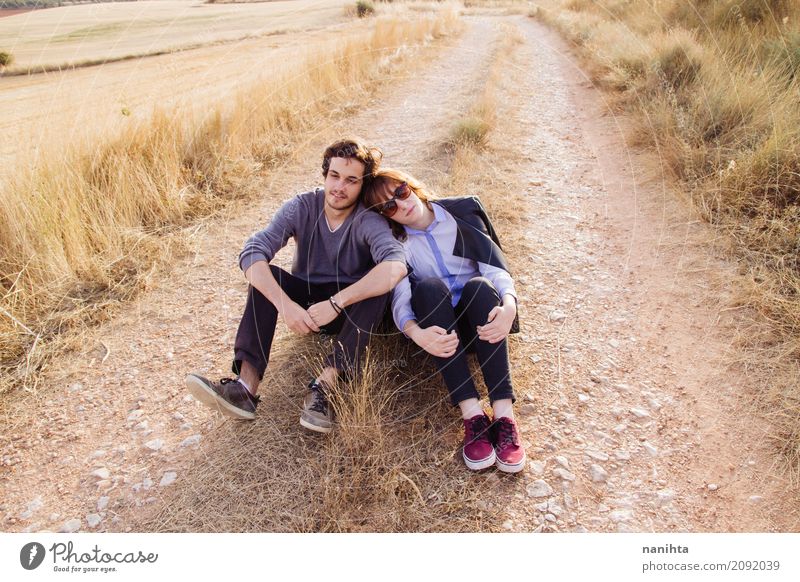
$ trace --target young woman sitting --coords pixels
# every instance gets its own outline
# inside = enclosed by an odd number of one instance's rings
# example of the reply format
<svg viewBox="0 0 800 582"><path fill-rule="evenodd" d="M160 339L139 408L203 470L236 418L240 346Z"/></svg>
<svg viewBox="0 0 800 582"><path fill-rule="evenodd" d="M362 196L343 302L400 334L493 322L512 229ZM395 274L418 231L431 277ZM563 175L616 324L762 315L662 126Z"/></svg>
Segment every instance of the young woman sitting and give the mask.
<svg viewBox="0 0 800 582"><path fill-rule="evenodd" d="M527 457L520 441L512 405L515 400L509 370L507 337L513 328L518 331L516 296L514 284L494 230L477 197L438 198L419 181L403 171L385 169L378 172L364 193L364 204L388 219L395 235L404 246L410 274L393 290L392 311L397 328L433 357L447 387L452 404L459 406L464 422L463 459L470 470L480 470L495 465L503 472L516 473L523 469ZM486 415L468 367L467 353L475 351L486 384L494 419Z"/></svg>

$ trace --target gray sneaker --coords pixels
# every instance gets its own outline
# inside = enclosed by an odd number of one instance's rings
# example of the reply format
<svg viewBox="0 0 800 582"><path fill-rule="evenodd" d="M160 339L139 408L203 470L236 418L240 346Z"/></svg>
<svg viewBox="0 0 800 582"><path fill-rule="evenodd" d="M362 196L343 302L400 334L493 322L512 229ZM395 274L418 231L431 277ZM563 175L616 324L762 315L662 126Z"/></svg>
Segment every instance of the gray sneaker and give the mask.
<svg viewBox="0 0 800 582"><path fill-rule="evenodd" d="M324 386L315 380L309 384L309 392L306 394L300 419L301 426L313 431L324 433L331 433L333 422L332 418L333 416L332 411L326 395Z"/></svg>
<svg viewBox="0 0 800 582"><path fill-rule="evenodd" d="M192 395L201 402L227 415L238 419L253 420L255 416L255 411L260 400L259 396L252 395L246 387L237 380L224 378L218 383L212 382L201 376L194 374L188 374L185 379L187 387Z"/></svg>

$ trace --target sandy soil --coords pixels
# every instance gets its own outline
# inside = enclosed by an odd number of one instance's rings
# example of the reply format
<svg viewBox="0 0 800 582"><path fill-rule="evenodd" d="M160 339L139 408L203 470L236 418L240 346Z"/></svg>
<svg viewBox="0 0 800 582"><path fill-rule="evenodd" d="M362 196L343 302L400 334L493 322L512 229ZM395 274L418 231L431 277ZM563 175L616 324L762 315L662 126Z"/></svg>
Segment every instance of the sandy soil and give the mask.
<svg viewBox="0 0 800 582"><path fill-rule="evenodd" d="M768 426L753 419L746 407L747 393L759 379L736 368L732 339L740 322L726 303L735 266L726 262L709 232L666 186L655 155L625 145L626 119L612 116L599 93L586 80L566 46L555 34L528 18L469 17L467 32L411 78L394 80L364 112L329 128L308 145L309 161L291 162L264 185L264 203L244 214L238 208L192 229L193 252L110 322L86 336L83 350L48 367L38 392L6 408L1 439L4 529L12 531L64 530L125 531L172 499L170 490L193 487L189 471L220 454L213 443L246 430L195 403L182 387L185 372L224 373L246 289L234 261L246 234L263 225L282 199L315 184L317 152L339 129L359 132L385 148L388 164L405 167L434 182L445 169L437 165L437 149L455 117L469 107L488 67L490 42L502 21L517 26L523 38L498 97L498 122L490 145L497 177L524 201L516 210L525 219L503 225L521 300L522 333L511 340L514 375L532 380L516 387L518 416L530 459L524 472L500 486L498 478L467 476L480 491L482 507L500 518L484 528L521 531L798 531L790 484L775 470ZM268 401L255 424L267 438L279 400L297 400L296 380L277 367L267 377L262 394ZM277 338L274 361L291 358L288 331ZM280 426L280 435L292 444L295 425ZM452 455L454 479L468 473ZM457 421L452 424L452 443L457 441ZM490 209L504 201L486 200Z"/></svg>

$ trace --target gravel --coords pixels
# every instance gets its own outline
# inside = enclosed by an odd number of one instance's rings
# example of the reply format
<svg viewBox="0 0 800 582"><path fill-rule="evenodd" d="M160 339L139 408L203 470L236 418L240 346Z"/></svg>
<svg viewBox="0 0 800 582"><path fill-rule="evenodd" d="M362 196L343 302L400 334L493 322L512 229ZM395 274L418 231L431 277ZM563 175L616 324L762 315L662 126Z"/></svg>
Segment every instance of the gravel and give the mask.
<svg viewBox="0 0 800 582"><path fill-rule="evenodd" d="M608 478L608 474L606 470L601 466L597 464L592 464L589 469L589 476L592 482L599 483L605 482Z"/></svg>
<svg viewBox="0 0 800 582"><path fill-rule="evenodd" d="M177 473L173 471L169 471L164 473L160 482L159 485L161 487L169 486L175 482L177 478Z"/></svg>
<svg viewBox="0 0 800 582"><path fill-rule="evenodd" d="M554 493L552 487L543 480L540 479L535 481L526 488L528 496L533 498L537 498L548 497Z"/></svg>
<svg viewBox="0 0 800 582"><path fill-rule="evenodd" d="M161 439L154 439L144 443L144 447L152 451L159 451L164 445L164 441Z"/></svg>
<svg viewBox="0 0 800 582"><path fill-rule="evenodd" d="M59 533L72 533L76 532L80 530L82 524L80 519L72 519L65 522L59 529Z"/></svg>

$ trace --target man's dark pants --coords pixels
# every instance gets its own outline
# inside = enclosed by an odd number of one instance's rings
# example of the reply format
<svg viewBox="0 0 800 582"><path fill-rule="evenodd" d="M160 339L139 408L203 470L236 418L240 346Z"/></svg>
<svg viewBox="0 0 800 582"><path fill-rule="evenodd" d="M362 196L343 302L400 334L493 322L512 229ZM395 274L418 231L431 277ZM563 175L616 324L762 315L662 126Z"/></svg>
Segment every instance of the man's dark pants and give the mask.
<svg viewBox="0 0 800 582"><path fill-rule="evenodd" d="M363 300L347 307L336 319L323 328L325 332L337 335L332 354L327 357L325 364L347 374L354 374L372 333L386 310L389 294ZM237 332L234 349L233 373L240 374L242 361L246 361L254 366L261 379L267 366L278 318L278 309L259 291L250 285L245 310ZM348 285L338 283L314 284L290 274L275 266L269 265L273 276L289 298L305 309L316 303L327 300Z"/></svg>

